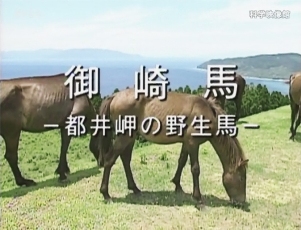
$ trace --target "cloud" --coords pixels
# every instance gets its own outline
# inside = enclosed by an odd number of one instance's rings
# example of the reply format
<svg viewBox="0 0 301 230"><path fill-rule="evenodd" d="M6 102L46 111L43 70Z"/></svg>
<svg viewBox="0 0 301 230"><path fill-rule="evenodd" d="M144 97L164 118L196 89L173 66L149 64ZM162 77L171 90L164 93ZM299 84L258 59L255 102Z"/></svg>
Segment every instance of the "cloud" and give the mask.
<svg viewBox="0 0 301 230"><path fill-rule="evenodd" d="M295 52L301 52L301 45L299 40L301 36L299 15L301 7L299 3L293 3L289 5L281 5L280 1L268 0L263 3L258 0L252 1L246 1L231 0L226 8L193 13L193 6L191 12L183 12L179 18L172 8L168 9L151 10L140 7L130 7L104 13L100 15L93 16L89 19L79 24L61 23L54 23L38 27L33 25L26 27L13 24L4 24L2 30L2 50L15 50L49 48L65 49L72 48L100 48L109 49L155 57L165 56L174 57L213 57L240 56L262 53ZM291 10L291 19L251 19L248 11L253 9ZM163 22L153 23L158 15L175 21L172 26L163 26Z"/></svg>

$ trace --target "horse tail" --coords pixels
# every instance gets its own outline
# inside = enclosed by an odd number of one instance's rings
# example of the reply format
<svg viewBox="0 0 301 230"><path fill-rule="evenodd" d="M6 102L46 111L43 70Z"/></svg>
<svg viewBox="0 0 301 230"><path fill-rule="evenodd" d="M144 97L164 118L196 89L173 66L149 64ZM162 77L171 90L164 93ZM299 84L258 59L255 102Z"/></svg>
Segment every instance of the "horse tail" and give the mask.
<svg viewBox="0 0 301 230"><path fill-rule="evenodd" d="M99 167L102 167L104 164L104 157L109 151L112 148L113 144L113 131L111 127L110 129L106 130L106 132L105 133L101 132L98 134L99 146L99 156L98 163ZM110 107L111 103L115 96L116 95L111 95L113 96L108 97L102 101L99 111L100 118L110 119Z"/></svg>
<svg viewBox="0 0 301 230"><path fill-rule="evenodd" d="M300 96L299 103L298 116L296 117L300 117L301 120L301 98Z"/></svg>
<svg viewBox="0 0 301 230"><path fill-rule="evenodd" d="M290 84L291 82L291 80L293 76L293 75L292 73L289 77L289 80L285 81L286 84Z"/></svg>
<svg viewBox="0 0 301 230"><path fill-rule="evenodd" d="M87 124L86 127L88 130L89 135L90 133L90 139L89 148L90 150L93 154L97 162L99 157L98 141L97 136L98 138L98 133L97 135L93 135L93 133L91 127L93 120L94 119L96 118L96 111L93 104L92 103L91 99L90 99L87 97L86 97L88 105L87 113L86 117L87 121L86 119Z"/></svg>

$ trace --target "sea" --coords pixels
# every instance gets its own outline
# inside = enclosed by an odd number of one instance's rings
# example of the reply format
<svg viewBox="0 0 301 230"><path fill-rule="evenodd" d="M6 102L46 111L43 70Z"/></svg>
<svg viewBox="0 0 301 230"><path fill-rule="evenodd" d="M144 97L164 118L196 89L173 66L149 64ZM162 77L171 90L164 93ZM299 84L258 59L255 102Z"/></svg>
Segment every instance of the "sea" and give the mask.
<svg viewBox="0 0 301 230"><path fill-rule="evenodd" d="M207 71L195 67L202 62L182 60L155 60L133 61L107 61L85 61L76 63L69 61L50 61L41 62L25 61L1 61L0 67L1 69L1 79L7 79L31 76L48 75L68 72L72 65L82 65L85 67L100 67L100 91L102 96L109 95L117 88L120 90L134 85L135 72L140 71L141 64L147 68L153 68L159 64L163 68L168 69L168 73L165 75L170 83L169 87L174 89L188 85L192 90L197 89L200 85L204 87L207 85ZM278 91L285 95L288 95L288 85L282 80L269 79L268 76L262 76L262 78L258 78L250 76L244 76L246 80L247 84L261 85L265 85L270 92L274 91Z"/></svg>

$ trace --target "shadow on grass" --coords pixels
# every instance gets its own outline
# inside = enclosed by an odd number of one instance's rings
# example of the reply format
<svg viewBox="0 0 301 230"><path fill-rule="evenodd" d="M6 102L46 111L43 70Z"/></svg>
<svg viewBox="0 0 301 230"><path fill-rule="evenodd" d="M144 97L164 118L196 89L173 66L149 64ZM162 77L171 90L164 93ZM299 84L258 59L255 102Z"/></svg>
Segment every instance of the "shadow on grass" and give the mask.
<svg viewBox="0 0 301 230"><path fill-rule="evenodd" d="M301 133L299 132L297 132L295 136L294 142L295 141L301 143Z"/></svg>
<svg viewBox="0 0 301 230"><path fill-rule="evenodd" d="M58 181L58 178L49 179L41 182L38 182L36 186L28 187L17 187L13 189L6 191L0 193L0 197L18 197L23 196L30 192L43 188L50 187L65 187L75 183L83 179L97 174L100 173L99 169L98 167L94 167L94 168L82 170L76 172L72 174L68 175L68 182L62 183Z"/></svg>
<svg viewBox="0 0 301 230"><path fill-rule="evenodd" d="M240 121L236 122L237 126L239 124L247 124L249 122L242 120L238 120Z"/></svg>
<svg viewBox="0 0 301 230"><path fill-rule="evenodd" d="M166 206L170 207L171 206L184 206L191 205L196 202L192 198L191 194L185 193L180 194L173 191L142 191L140 195L136 195L131 193L124 197L116 198L112 198L114 203L123 203L139 205L151 205ZM233 207L228 200L221 199L213 195L204 195L205 202L205 206L212 207ZM250 204L246 203L244 207L239 209L248 212L251 210L249 208Z"/></svg>

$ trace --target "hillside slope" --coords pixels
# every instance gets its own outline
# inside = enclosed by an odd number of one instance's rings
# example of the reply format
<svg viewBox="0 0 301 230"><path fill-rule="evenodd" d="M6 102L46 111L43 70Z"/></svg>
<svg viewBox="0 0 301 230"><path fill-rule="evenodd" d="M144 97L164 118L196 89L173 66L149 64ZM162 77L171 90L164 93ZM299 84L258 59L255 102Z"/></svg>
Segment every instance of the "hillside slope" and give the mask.
<svg viewBox="0 0 301 230"><path fill-rule="evenodd" d="M238 66L238 72L245 76L265 78L288 79L291 73L297 71L301 71L301 54L295 53L282 53L284 54L261 55L252 56L244 57L231 58L221 59L213 59L203 63L196 68L207 69L207 65L217 64L221 65L225 65L234 64Z"/></svg>
<svg viewBox="0 0 301 230"><path fill-rule="evenodd" d="M1 229L182 229L301 229L301 216L300 212L301 198L300 166L301 162L300 147L301 138L300 129L295 142L289 141L290 109L287 106L242 119L241 122L257 123L261 125L260 130L248 130L239 125L239 139L250 161L247 179L247 198L250 203L250 213L227 206L228 198L221 182L222 167L217 156L209 143L205 143L200 149L201 174L200 178L201 190L206 196L208 207L206 212L200 212L195 209L189 195L175 195L173 185L169 182L175 171L180 149L180 144L165 146L151 145L146 147L135 149L132 164L133 171L138 187L145 192L139 197L128 194L126 180L120 159L113 168L110 183L110 194L115 197L113 204L104 204L103 199L99 192L99 184L102 177L102 170L98 170L92 155L88 150L88 140L84 138L73 139L70 146L68 158L71 171L70 179L71 183L66 186L60 185L53 173L57 166L60 146L59 136L56 131L42 134L31 134L23 133L20 148L20 168L25 176L40 182L38 186L31 188L18 188L14 183L12 174L7 163L3 158L4 150L3 141L1 141L2 154L1 159ZM188 163L183 172L182 181L183 189L188 193L192 193L192 179Z"/></svg>

